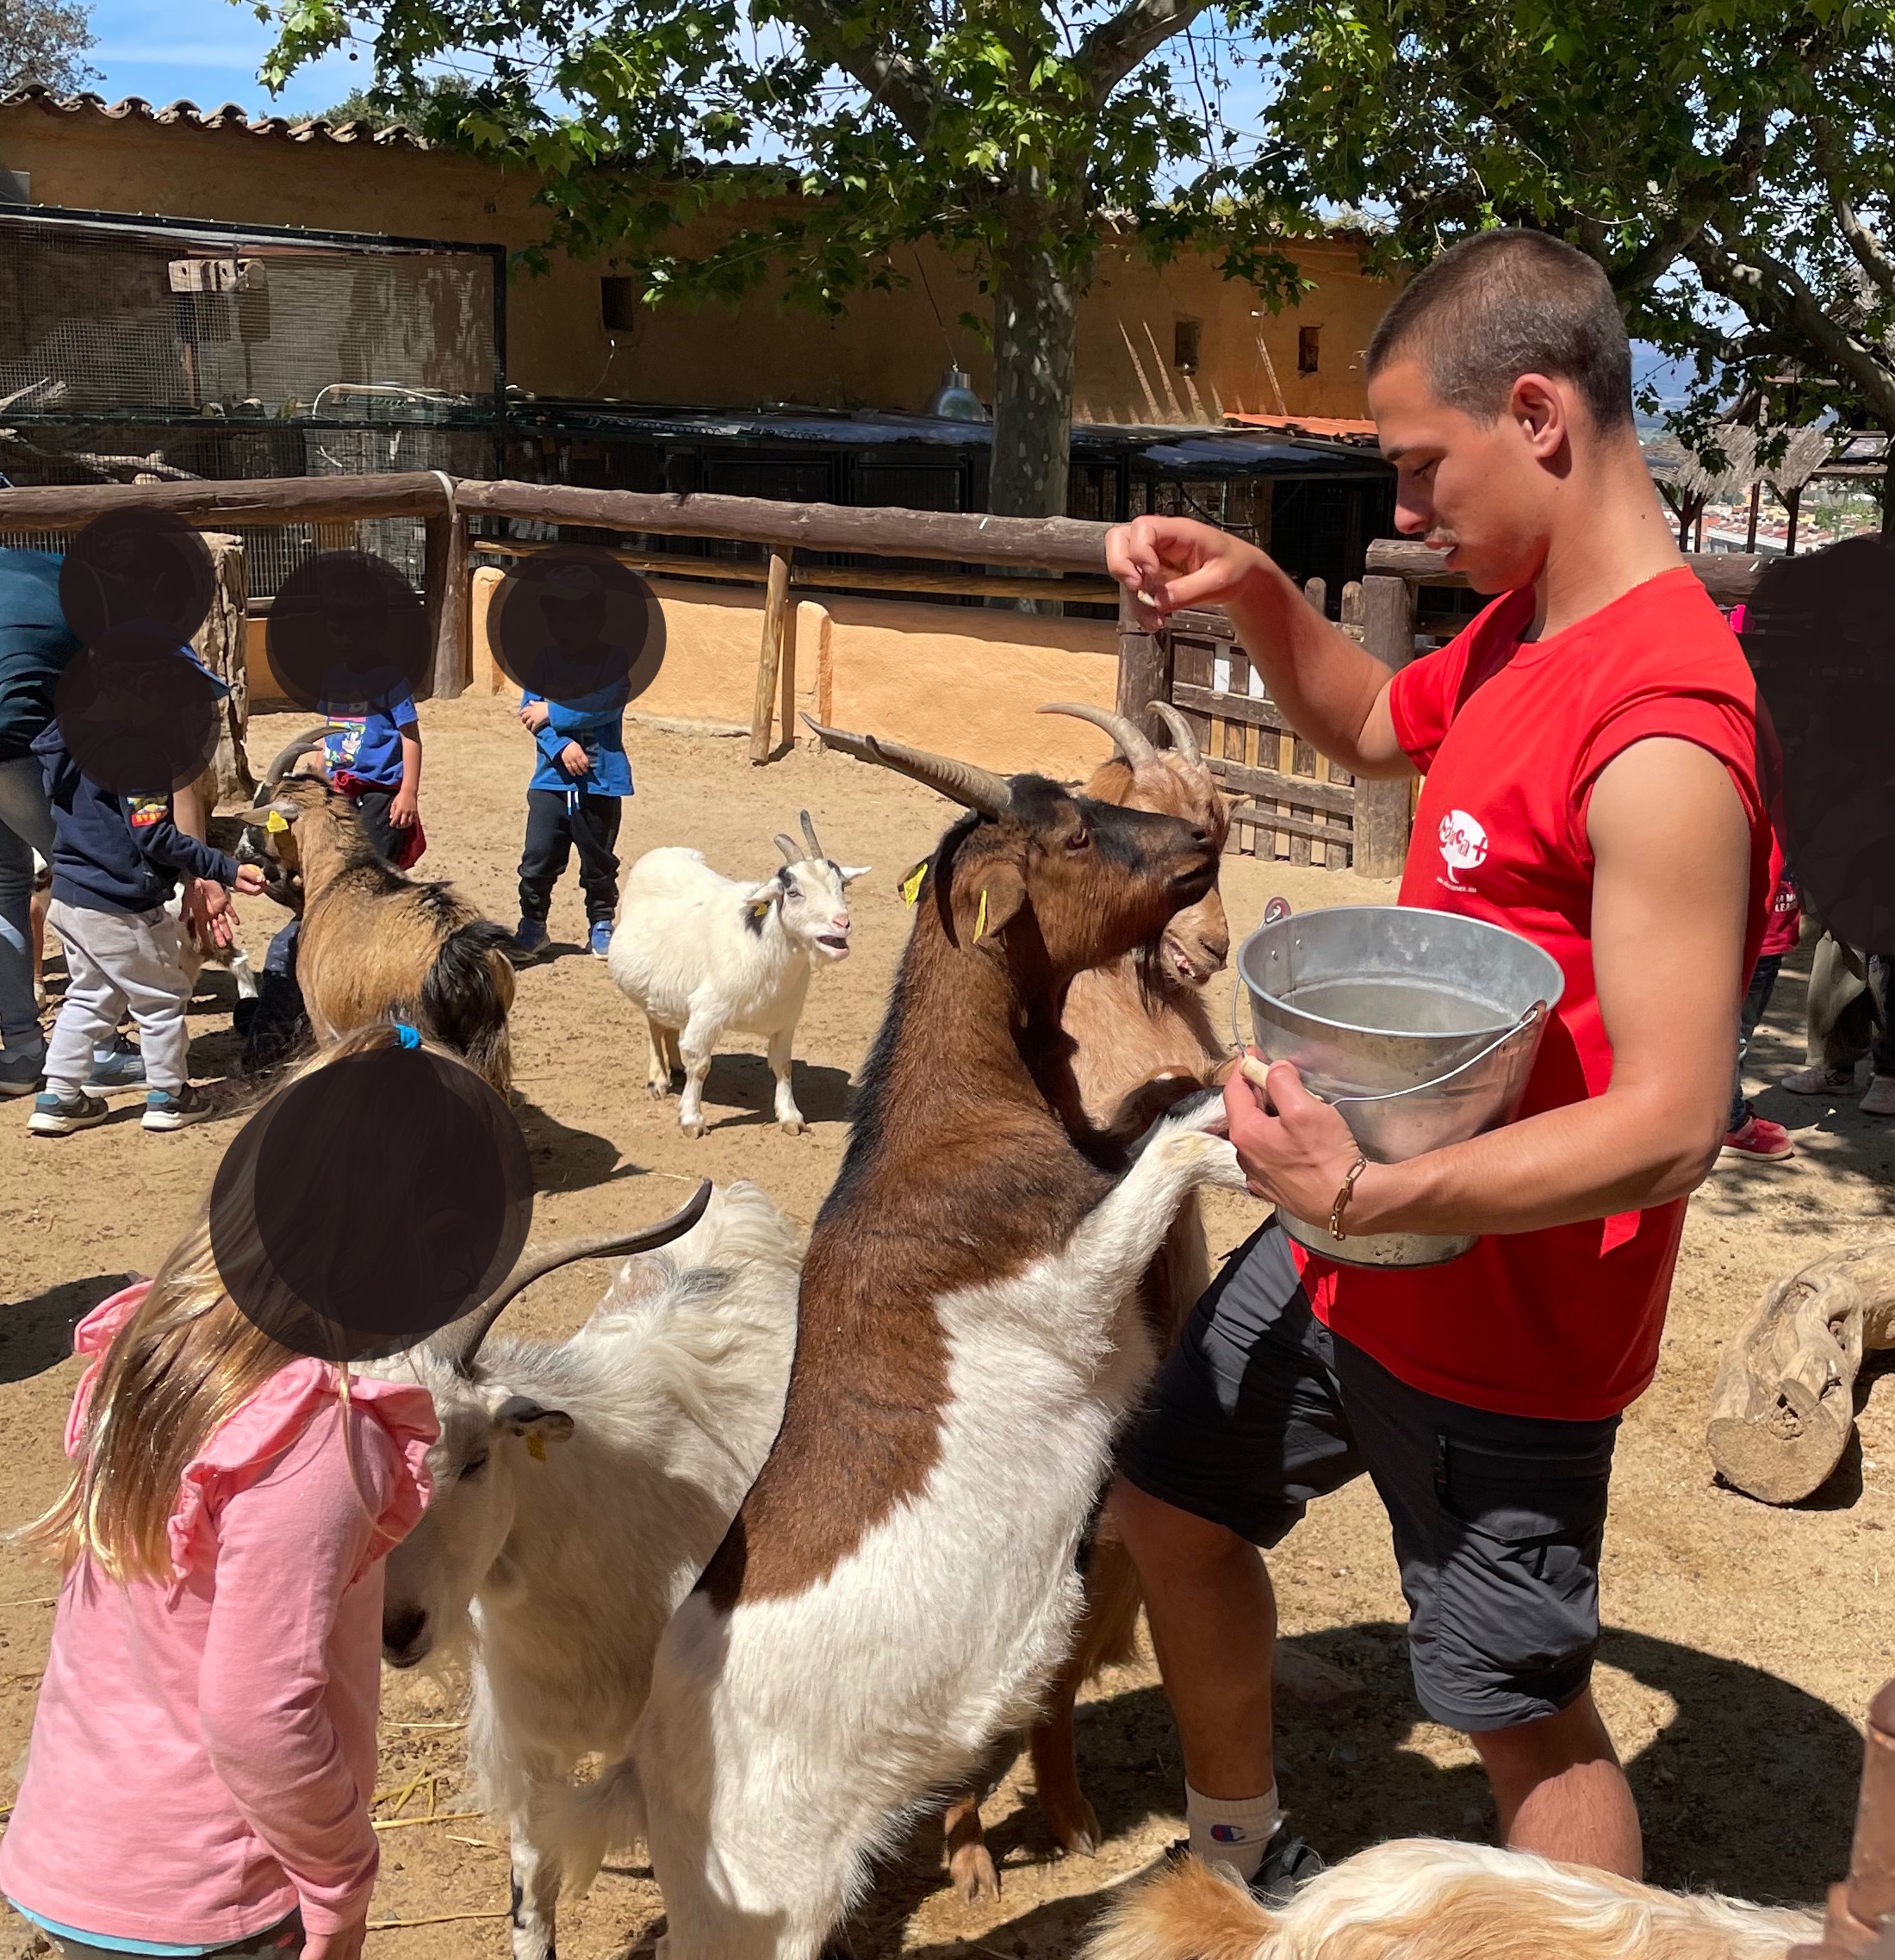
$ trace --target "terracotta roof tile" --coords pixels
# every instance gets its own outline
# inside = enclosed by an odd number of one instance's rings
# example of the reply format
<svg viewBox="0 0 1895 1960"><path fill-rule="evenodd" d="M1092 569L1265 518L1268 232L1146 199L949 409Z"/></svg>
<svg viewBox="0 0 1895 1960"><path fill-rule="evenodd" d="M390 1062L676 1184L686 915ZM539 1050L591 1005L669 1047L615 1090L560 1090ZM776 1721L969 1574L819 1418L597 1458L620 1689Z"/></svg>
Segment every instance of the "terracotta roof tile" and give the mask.
<svg viewBox="0 0 1895 1960"><path fill-rule="evenodd" d="M218 130L235 129L256 137L300 143L318 140L342 143L370 142L382 146L426 149L426 140L398 123L379 129L357 121L332 124L320 118L290 119L279 115L252 115L239 103L227 103L208 112L185 98L158 108L142 97L131 95L110 104L94 92L62 96L42 86L33 85L0 95L0 109L29 105L48 114L68 116L91 115L115 121L141 121L160 125Z"/></svg>

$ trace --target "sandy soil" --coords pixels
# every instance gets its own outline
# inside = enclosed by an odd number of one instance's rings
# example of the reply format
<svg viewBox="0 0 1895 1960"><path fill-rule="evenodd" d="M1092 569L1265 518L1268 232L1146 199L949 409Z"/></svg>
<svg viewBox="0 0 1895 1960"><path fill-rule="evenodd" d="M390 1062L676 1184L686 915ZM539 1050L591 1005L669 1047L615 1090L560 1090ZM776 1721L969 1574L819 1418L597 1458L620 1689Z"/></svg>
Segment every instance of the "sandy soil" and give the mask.
<svg viewBox="0 0 1895 1960"><path fill-rule="evenodd" d="M1861 1391L1861 1446L1816 1501L1780 1513L1716 1486L1702 1443L1706 1398L1722 1343L1768 1282L1813 1256L1889 1229L1895 1126L1770 1091L1758 1106L1794 1127L1799 1154L1788 1166L1722 1167L1693 1204L1659 1378L1626 1420L1607 1552L1602 1702L1643 1808L1654 1877L1775 1900L1811 1901L1844 1869L1866 1702L1895 1664L1879 1571L1895 1563L1895 1387L1885 1377ZM895 880L932 845L943 811L929 793L841 758L794 755L758 772L737 741L638 730L630 738L641 793L628 812L622 853L688 842L726 871L761 875L777 861L770 839L807 806L832 852L875 868L855 892L854 955L817 980L798 1041L798 1093L813 1130L785 1138L769 1119L769 1076L759 1054L721 1057L709 1079L707 1137L693 1144L643 1092L643 1034L600 964L583 955L577 885L562 885L552 917L558 956L524 974L513 1022L525 1126L539 1175L538 1230L593 1229L667 1210L702 1173L756 1178L799 1220L812 1217L841 1159L853 1072L873 1031L906 930ZM208 1184L235 1119L149 1137L127 1098L106 1128L61 1142L28 1141L19 1104L0 1123L0 1522L28 1517L56 1490L73 1322L133 1270L151 1270ZM1400 1596L1383 1516L1366 1487L1322 1503L1273 1559L1289 1638L1352 1676L1360 1698L1339 1713L1284 1705L1281 1785L1297 1826L1332 1857L1389 1834L1485 1835L1492 1824L1482 1779L1464 1742L1420 1719L1407 1684ZM1176 1832L1182 1772L1154 1669L1140 1661L1097 1683L1080 1714L1081 1765L1108 1839L1094 1860L1054 1859L1023 1766L1006 1753L985 1814L1005 1886L999 1907L969 1911L944 1884L938 1829L927 1826L888 1870L854 1933L860 1960L897 1955L1048 1959L1072 1952L1100 1892L1146 1864ZM504 1834L478 1817L409 1824L419 1812L458 1813L463 1745L451 1692L435 1683L387 1677L379 1814L420 1776L385 1843L370 1951L432 1960L506 1953ZM530 746L500 702L470 700L426 708L427 872L457 877L494 916L511 921ZM10 1547L0 1548L0 1763L18 1764L45 1651L54 1577ZM561 1928L565 1960L610 1960L637 1944L662 1909L646 1875L611 1870ZM1231 858L1224 890L1240 930L1280 889L1300 907L1391 895L1364 880ZM1760 1083L1800 1062L1805 955L1786 974L1754 1058ZM227 980L213 974L193 1014L195 1073L213 1082L234 1068ZM600 1282L585 1269L545 1284L514 1311L523 1328L555 1335L584 1317ZM1211 1208L1214 1252L1226 1253L1252 1229L1254 1208L1220 1195ZM247 903L241 935L258 956L277 920L262 899ZM259 717L252 747L267 756L296 724ZM33 1939L10 1915L0 1928L0 1957Z"/></svg>

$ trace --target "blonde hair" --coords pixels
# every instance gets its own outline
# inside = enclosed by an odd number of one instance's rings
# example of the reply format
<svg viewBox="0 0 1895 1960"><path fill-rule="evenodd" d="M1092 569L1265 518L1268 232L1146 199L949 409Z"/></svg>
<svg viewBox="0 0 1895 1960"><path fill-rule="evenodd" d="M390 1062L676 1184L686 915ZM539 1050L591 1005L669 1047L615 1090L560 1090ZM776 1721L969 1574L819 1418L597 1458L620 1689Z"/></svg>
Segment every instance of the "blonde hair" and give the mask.
<svg viewBox="0 0 1895 1960"><path fill-rule="evenodd" d="M183 1472L218 1428L299 1353L261 1330L229 1296L213 1247L213 1211L216 1210L216 1240L263 1273L270 1269L256 1244L254 1207L239 1179L231 1192L208 1196L196 1220L170 1250L141 1303L113 1338L89 1398L78 1465L59 1500L19 1534L25 1542L66 1566L84 1557L120 1583L143 1577L168 1582L174 1570L167 1532ZM400 1037L394 1024L383 1022L352 1031L326 1047L291 1080L292 1083L346 1056L395 1046ZM349 1373L339 1369L339 1416L348 1445Z"/></svg>

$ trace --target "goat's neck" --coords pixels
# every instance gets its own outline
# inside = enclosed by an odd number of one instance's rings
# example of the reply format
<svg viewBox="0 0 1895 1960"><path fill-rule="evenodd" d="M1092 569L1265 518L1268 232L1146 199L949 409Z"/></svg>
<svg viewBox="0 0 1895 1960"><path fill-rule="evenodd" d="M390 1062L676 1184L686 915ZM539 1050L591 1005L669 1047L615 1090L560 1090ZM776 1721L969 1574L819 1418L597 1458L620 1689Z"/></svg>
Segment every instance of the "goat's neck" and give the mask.
<svg viewBox="0 0 1895 1960"><path fill-rule="evenodd" d="M314 899L344 872L373 856L373 849L355 813L328 804L307 812L296 823L296 838L306 905Z"/></svg>

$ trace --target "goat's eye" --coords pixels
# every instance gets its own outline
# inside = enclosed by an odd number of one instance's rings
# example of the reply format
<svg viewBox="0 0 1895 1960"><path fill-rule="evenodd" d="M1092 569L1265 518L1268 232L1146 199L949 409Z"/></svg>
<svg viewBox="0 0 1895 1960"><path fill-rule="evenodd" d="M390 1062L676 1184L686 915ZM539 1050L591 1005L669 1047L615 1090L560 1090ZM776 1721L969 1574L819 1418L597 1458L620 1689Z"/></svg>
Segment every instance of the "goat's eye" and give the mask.
<svg viewBox="0 0 1895 1960"><path fill-rule="evenodd" d="M1090 830L1082 824L1068 840L1067 849L1076 852L1088 849L1091 841Z"/></svg>
<svg viewBox="0 0 1895 1960"><path fill-rule="evenodd" d="M459 1480L467 1480L478 1475L485 1470L488 1464L489 1457L488 1453L483 1453L469 1460L463 1467L459 1474Z"/></svg>

